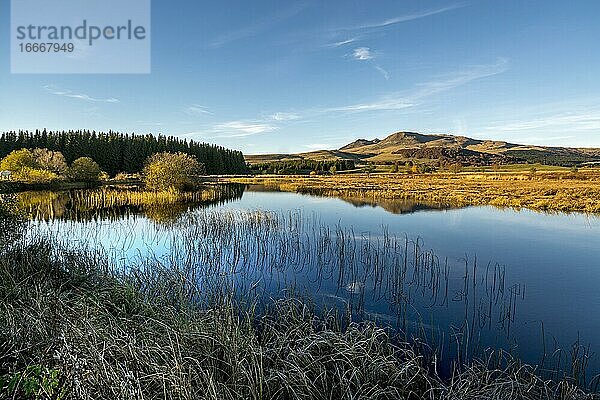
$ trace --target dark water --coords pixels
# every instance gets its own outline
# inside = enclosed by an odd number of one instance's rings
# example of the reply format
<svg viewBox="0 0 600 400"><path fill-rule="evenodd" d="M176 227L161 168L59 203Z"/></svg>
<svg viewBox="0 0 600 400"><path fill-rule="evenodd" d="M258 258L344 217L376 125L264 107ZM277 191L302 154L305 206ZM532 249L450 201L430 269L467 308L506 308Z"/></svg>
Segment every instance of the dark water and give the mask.
<svg viewBox="0 0 600 400"><path fill-rule="evenodd" d="M270 296L275 296L291 283L298 292L310 294L317 303L343 308L351 307L356 318L372 319L391 327L409 331L434 343L450 358L464 359L481 354L488 347L503 347L528 362L550 370L558 368L568 373L573 356L581 357L589 381L600 369L600 329L600 217L580 214L551 214L484 207L454 208L450 206L399 201L384 201L314 197L269 190L263 187L250 187L213 202L198 202L188 207L167 207L169 218L155 218L157 211L146 215L144 207L120 207L118 212L88 213L86 218L77 220L64 216L81 214L63 210L60 218L49 218L47 211L36 225L56 238L93 246L101 246L122 263L150 254L159 259L176 250L182 253L207 249L208 238L198 239L198 247L186 247L180 243L186 235L200 235L199 231L189 231L189 223L206 223L206 216L195 220L193 216L213 212L238 215L261 209L296 221L279 229L300 230L299 226L310 225L321 233L313 234L315 243L339 240L339 232L345 232L345 240L357 247L357 259L347 263L357 272L340 277L335 268L337 260L319 261L319 249L307 250L314 256L289 261L296 267L274 273L266 280L264 271L245 274L249 287L258 282ZM408 240L408 275L399 286L392 282L400 272L404 258L398 258L393 252L404 251L405 236ZM61 200L62 207L68 210L74 207L68 200ZM217 246L228 249L225 239L219 238ZM413 259L415 242L419 245L417 260ZM330 273L323 273L325 263L331 263ZM276 229L268 228L271 235L279 235ZM399 247L390 247L391 241L397 241ZM39 200L36 207L48 207ZM277 246L275 238L269 246ZM366 264L380 265L374 269ZM323 228L332 230L324 235Z"/></svg>

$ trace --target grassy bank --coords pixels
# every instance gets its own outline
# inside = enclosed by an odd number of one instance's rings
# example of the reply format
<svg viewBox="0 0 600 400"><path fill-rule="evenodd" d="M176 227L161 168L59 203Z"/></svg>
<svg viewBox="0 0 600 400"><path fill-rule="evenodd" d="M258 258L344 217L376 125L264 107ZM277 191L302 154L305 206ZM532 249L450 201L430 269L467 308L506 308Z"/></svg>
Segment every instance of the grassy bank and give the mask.
<svg viewBox="0 0 600 400"><path fill-rule="evenodd" d="M319 195L359 198L410 199L460 206L477 205L486 205L548 211L600 213L600 172L596 170L582 170L577 172L565 171L543 171L480 173L417 174L413 175L401 174L342 175L309 177L269 176L261 176L230 179L235 182L250 184L263 184L277 186L280 190Z"/></svg>
<svg viewBox="0 0 600 400"><path fill-rule="evenodd" d="M140 261L143 265L124 271L116 271L101 254L68 248L42 239L3 242L0 251L0 361L0 398L101 398L120 399L143 398L192 399L297 399L593 399L565 381L558 384L546 382L536 376L536 370L496 352L485 362L477 362L445 381L439 378L429 362L410 345L394 340L386 331L370 323L344 323L343 316L325 312L316 313L312 307L290 295L287 299L267 302L260 313L251 297L236 298L228 285L217 284L208 290L187 279L189 272L185 266L165 266L155 259Z"/></svg>

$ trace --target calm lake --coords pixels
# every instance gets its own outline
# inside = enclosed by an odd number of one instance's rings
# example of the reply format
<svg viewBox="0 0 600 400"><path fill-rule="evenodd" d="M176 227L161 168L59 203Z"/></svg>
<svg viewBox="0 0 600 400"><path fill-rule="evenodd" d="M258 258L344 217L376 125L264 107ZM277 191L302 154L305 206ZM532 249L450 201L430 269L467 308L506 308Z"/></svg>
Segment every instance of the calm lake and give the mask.
<svg viewBox="0 0 600 400"><path fill-rule="evenodd" d="M406 202L316 197L278 191L260 186L237 187L227 197L162 208L119 205L98 210L77 206L72 199L86 196L86 191L54 194L52 200L46 202L41 195L21 194L20 202L34 217L33 225L42 232L65 242L100 249L125 269L148 256L164 264L215 264L223 276L225 266L240 291L260 292L262 296L277 297L292 291L312 298L316 304L350 311L354 320L368 319L426 341L447 359L460 360L482 355L487 348L502 348L543 369L570 371L573 357L581 359L580 368L587 371L587 383L600 369L600 316L600 217L580 214L552 214L485 207L456 208ZM217 233L214 221L226 221ZM245 243L232 243L231 237Z"/></svg>

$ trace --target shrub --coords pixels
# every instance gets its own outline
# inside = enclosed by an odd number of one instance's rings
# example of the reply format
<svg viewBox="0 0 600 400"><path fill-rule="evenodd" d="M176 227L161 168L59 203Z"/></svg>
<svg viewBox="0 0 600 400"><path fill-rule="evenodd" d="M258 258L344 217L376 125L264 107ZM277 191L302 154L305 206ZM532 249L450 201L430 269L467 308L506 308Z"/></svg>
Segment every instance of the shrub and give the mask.
<svg viewBox="0 0 600 400"><path fill-rule="evenodd" d="M56 152L46 149L38 148L31 150L23 148L12 152L4 158L0 164L0 169L11 171L18 180L26 181L36 183L45 183L54 181L60 179L59 175L63 175L67 171L67 166L64 157L60 152Z"/></svg>
<svg viewBox="0 0 600 400"><path fill-rule="evenodd" d="M529 178L531 179L535 178L535 177L537 173L537 168L534 166L532 166L529 170Z"/></svg>
<svg viewBox="0 0 600 400"><path fill-rule="evenodd" d="M30 150L26 149L21 149L19 150L15 150L8 154L0 163L0 169L18 173L25 168L38 168L39 166L34 155Z"/></svg>
<svg viewBox="0 0 600 400"><path fill-rule="evenodd" d="M99 165L89 157L81 157L74 161L69 169L68 175L70 179L74 181L89 182L94 182L99 180L101 172Z"/></svg>
<svg viewBox="0 0 600 400"><path fill-rule="evenodd" d="M463 165L460 163L454 163L449 166L449 170L454 173L457 174L463 171Z"/></svg>
<svg viewBox="0 0 600 400"><path fill-rule="evenodd" d="M26 167L16 174L20 180L27 181L33 183L46 183L58 180L61 178L55 173L44 169L39 169Z"/></svg>
<svg viewBox="0 0 600 400"><path fill-rule="evenodd" d="M48 150L47 148L37 148L32 151L33 155L37 164L41 169L49 171L59 175L63 175L67 172L68 168L65 158L61 152Z"/></svg>
<svg viewBox="0 0 600 400"><path fill-rule="evenodd" d="M194 187L199 181L199 176L205 173L205 169L204 164L199 163L195 157L181 152L175 153L164 152L155 154L146 160L146 165L143 171L143 179L145 184L148 189L157 191L170 190L182 190Z"/></svg>

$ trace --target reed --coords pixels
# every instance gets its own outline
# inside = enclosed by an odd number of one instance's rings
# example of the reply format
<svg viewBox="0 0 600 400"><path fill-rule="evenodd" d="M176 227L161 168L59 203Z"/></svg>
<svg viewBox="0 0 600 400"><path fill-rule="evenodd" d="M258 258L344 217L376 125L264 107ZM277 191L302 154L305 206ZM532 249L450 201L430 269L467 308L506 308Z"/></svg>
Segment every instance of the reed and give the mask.
<svg viewBox="0 0 600 400"><path fill-rule="evenodd" d="M30 225L26 235L16 229L15 240L0 249L0 396L18 398L170 398L174 399L295 398L319 399L332 398L478 399L482 398L549 399L594 399L579 388L586 354L575 348L568 356L578 375L568 375L563 365L555 381L539 379L540 372L503 352L486 353L477 347L479 321L509 330L522 289L508 283L503 266L478 267L476 260L464 260L458 287L452 287L453 266L426 249L420 240L392 236L383 228L379 235L357 234L349 227L324 225L315 216L294 212L282 213L215 209L184 214L168 237L169 245L166 254L149 253L126 257L128 230L120 230L122 246L102 247L93 237L84 240L76 229L59 241ZM466 317L451 339L425 327L427 321L414 312L422 304L426 307L462 306ZM331 308L303 295L302 274L312 286L350 294L344 307ZM376 300L385 301L397 317L394 326L373 323L364 304ZM456 362L449 377L436 372L439 358L453 358ZM93 231L95 222L90 220L84 229ZM459 357L451 356L452 347Z"/></svg>

